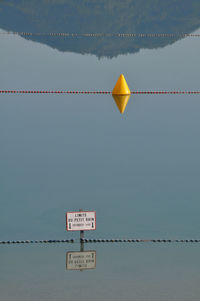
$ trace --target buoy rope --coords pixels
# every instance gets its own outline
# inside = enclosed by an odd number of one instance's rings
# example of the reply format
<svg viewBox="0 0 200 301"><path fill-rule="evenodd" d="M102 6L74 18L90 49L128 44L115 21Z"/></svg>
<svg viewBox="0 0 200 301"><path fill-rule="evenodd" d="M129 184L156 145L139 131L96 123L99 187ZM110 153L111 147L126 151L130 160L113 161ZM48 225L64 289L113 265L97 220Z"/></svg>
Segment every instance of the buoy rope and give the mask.
<svg viewBox="0 0 200 301"><path fill-rule="evenodd" d="M10 31L6 32L0 32L0 35L10 34L10 35L31 36L51 36L66 37L70 37L74 38L79 37L117 37L124 38L128 37L139 38L158 38L156 37L163 38L172 38L183 37L181 38L188 37L200 37L200 34L180 33L69 33L65 32L61 33L51 32L44 33L36 32L35 33L31 32L19 32Z"/></svg>
<svg viewBox="0 0 200 301"><path fill-rule="evenodd" d="M143 243L200 243L200 239L80 239L80 242L89 243L102 243L100 242L107 243L118 243L122 242Z"/></svg>
<svg viewBox="0 0 200 301"><path fill-rule="evenodd" d="M60 90L0 90L0 94L112 94L112 92L110 91L78 91ZM179 91L131 91L131 94L200 94L200 90L192 91L185 91L181 90Z"/></svg>
<svg viewBox="0 0 200 301"><path fill-rule="evenodd" d="M4 241L0 241L0 244L35 244L39 243L37 244L44 243L73 243L75 242L74 239L69 239L71 240L12 240Z"/></svg>
<svg viewBox="0 0 200 301"><path fill-rule="evenodd" d="M200 239L80 239L81 244L82 243L200 243ZM40 244L44 243L48 244L63 243L73 243L76 241L73 239L67 239L69 240L64 239L66 240L16 240L0 241L0 244L4 244L2 245L9 244Z"/></svg>
<svg viewBox="0 0 200 301"><path fill-rule="evenodd" d="M7 90L0 90L0 94L33 94L110 94L113 92L105 91L63 91L65 90L61 91L57 90L58 91L40 90Z"/></svg>
<svg viewBox="0 0 200 301"><path fill-rule="evenodd" d="M200 94L200 91L131 91L131 94Z"/></svg>

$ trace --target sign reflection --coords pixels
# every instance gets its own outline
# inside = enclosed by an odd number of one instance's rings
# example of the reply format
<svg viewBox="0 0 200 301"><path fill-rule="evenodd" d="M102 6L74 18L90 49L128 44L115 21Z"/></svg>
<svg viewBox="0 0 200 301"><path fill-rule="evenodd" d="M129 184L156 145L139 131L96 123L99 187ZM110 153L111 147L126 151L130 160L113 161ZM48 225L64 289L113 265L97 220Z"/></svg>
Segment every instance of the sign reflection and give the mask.
<svg viewBox="0 0 200 301"><path fill-rule="evenodd" d="M96 251L94 250L90 250L84 251L84 243L81 243L80 246L80 251L70 251L66 253L66 269L69 270L81 270L79 271L87 270L96 269Z"/></svg>

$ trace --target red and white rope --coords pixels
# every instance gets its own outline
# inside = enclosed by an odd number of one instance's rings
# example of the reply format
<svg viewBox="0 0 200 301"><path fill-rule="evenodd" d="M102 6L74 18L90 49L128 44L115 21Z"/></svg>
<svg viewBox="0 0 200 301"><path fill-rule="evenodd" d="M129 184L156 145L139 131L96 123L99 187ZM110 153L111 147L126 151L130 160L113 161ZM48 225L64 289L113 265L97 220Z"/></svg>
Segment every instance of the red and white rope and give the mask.
<svg viewBox="0 0 200 301"><path fill-rule="evenodd" d="M60 90L0 90L0 94L112 94L112 92L110 91L78 91ZM194 91L180 91L176 90L174 91L131 91L131 94L154 94L158 95L163 94L190 94L188 95L195 94L200 94L200 90Z"/></svg>

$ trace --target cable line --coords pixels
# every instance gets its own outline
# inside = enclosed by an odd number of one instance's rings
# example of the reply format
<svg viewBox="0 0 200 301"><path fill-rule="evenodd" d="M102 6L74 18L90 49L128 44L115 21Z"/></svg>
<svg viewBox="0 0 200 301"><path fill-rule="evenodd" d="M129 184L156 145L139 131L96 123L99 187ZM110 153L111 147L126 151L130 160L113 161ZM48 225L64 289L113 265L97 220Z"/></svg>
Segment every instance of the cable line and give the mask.
<svg viewBox="0 0 200 301"><path fill-rule="evenodd" d="M200 243L200 239L80 239L79 242L82 243ZM74 239L66 239L64 240L16 240L0 241L0 245L15 244L47 244L66 243L75 243Z"/></svg>
<svg viewBox="0 0 200 301"><path fill-rule="evenodd" d="M0 90L0 94L112 94L112 92L110 91L79 91L61 90ZM183 90L177 91L179 90L169 91L162 91L156 90L158 91L154 91L148 90L150 91L131 91L131 94L152 94L157 95L164 94L162 95L169 94L189 94L187 95L196 94L200 94L200 90L193 91Z"/></svg>

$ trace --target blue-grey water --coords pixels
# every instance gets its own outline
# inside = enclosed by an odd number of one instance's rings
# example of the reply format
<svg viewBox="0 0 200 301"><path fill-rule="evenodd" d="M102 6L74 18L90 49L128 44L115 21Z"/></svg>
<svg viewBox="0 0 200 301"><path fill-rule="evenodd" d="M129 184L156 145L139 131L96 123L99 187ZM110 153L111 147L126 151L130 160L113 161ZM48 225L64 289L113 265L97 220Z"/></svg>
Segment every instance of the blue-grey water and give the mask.
<svg viewBox="0 0 200 301"><path fill-rule="evenodd" d="M65 212L82 209L97 211L97 230L85 233L85 237L104 238L186 238L199 238L200 186L200 142L199 138L200 118L200 96L178 95L132 95L124 114L120 114L111 96L77 95L0 95L0 240L79 238L79 233L68 233L65 229ZM199 269L199 245L119 244L86 244L85 249L97 251L97 265L95 270L80 272L66 270L66 252L79 250L79 243L62 245L0 246L0 289L1 299L6 301L31 300L164 300L199 300ZM0 80L0 89L61 90L112 90L119 75L124 74L131 90L199 90L199 58L200 42L198 38L185 38L163 48L141 50L137 53L100 59L93 55L85 55L59 51L46 45L31 41L15 35L1 35L0 40L0 55L1 59ZM200 34L200 29L194 32Z"/></svg>

